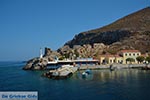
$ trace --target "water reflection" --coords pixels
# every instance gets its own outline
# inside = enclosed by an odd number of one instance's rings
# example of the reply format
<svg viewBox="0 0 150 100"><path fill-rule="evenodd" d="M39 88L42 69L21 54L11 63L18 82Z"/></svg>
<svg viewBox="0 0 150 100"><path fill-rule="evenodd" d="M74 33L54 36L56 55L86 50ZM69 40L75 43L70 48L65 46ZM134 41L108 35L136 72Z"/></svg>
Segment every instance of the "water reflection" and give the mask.
<svg viewBox="0 0 150 100"><path fill-rule="evenodd" d="M144 71L136 69L124 69L120 70L116 70L114 71L106 70L92 70L92 74L88 75L88 77L84 78L82 76L83 71L80 71L76 72L76 73L73 77L74 79L85 80L95 80L104 82L112 80L118 81L122 81L126 82L127 81L131 79L129 78L132 78L136 80L138 79L140 74L148 73L148 71Z"/></svg>
<svg viewBox="0 0 150 100"><path fill-rule="evenodd" d="M137 69L123 69L119 70L112 71L108 70L92 70L92 77L82 78L82 71L77 72L71 79L76 81L77 82L81 83L77 85L79 85L80 89L78 90L82 91L86 90L87 94L88 93L87 97L90 97L90 95L95 95L91 97L95 97L100 98L103 100L107 99L110 100L140 100L144 98L148 99L149 97L148 95L150 87L149 88L150 80L150 71L145 71Z"/></svg>
<svg viewBox="0 0 150 100"><path fill-rule="evenodd" d="M82 80L93 80L93 76L94 76L93 72L85 77L82 76L82 73L85 71L78 71L76 74L76 78Z"/></svg>

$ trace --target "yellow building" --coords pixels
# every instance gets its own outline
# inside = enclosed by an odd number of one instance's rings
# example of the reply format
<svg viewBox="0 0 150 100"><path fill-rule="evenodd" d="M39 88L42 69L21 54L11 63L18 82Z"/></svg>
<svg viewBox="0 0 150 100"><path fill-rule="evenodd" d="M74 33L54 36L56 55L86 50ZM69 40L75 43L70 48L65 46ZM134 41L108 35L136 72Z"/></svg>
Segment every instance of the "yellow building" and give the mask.
<svg viewBox="0 0 150 100"><path fill-rule="evenodd" d="M100 59L99 59L101 64L107 64L118 63L122 63L123 61L122 57L121 57L118 55L100 55Z"/></svg>
<svg viewBox="0 0 150 100"><path fill-rule="evenodd" d="M136 59L138 56L141 56L141 52L138 50L121 50L119 53L119 55L123 57L123 64L124 64L128 63L126 61L127 58L132 58L136 61L133 63L138 63Z"/></svg>
<svg viewBox="0 0 150 100"><path fill-rule="evenodd" d="M129 58L133 58L135 62L133 63L138 63L136 59L138 56L141 56L141 52L138 50L122 50L118 52L117 55L107 55L109 54L105 55L100 55L99 58L100 64L110 64L115 63L126 64L127 63L126 59Z"/></svg>

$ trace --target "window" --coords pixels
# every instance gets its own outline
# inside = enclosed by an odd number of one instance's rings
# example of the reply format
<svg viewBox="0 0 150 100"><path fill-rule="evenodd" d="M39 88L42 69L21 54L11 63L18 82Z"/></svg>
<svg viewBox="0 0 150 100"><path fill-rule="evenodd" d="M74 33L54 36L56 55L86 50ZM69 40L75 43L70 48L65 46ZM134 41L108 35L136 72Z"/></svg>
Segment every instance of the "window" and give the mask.
<svg viewBox="0 0 150 100"><path fill-rule="evenodd" d="M113 62L115 63L116 62L114 58Z"/></svg>
<svg viewBox="0 0 150 100"><path fill-rule="evenodd" d="M127 53L124 55L127 56Z"/></svg>
<svg viewBox="0 0 150 100"><path fill-rule="evenodd" d="M109 61L112 62L112 60Z"/></svg>
<svg viewBox="0 0 150 100"><path fill-rule="evenodd" d="M133 53L133 56L135 56L135 53Z"/></svg>
<svg viewBox="0 0 150 100"><path fill-rule="evenodd" d="M128 55L131 56L131 53Z"/></svg>
<svg viewBox="0 0 150 100"><path fill-rule="evenodd" d="M139 56L139 53L136 54Z"/></svg>

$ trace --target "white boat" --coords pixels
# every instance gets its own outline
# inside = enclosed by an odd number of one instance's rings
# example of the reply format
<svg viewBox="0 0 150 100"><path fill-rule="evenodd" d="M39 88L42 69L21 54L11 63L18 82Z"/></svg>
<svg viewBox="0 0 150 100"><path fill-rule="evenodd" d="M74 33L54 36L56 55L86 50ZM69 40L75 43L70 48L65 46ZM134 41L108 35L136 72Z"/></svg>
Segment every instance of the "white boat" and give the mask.
<svg viewBox="0 0 150 100"><path fill-rule="evenodd" d="M75 67L72 65L62 65L61 67L56 70L52 70L50 71L52 79L53 78L65 78L71 75L75 72L77 71L77 67Z"/></svg>

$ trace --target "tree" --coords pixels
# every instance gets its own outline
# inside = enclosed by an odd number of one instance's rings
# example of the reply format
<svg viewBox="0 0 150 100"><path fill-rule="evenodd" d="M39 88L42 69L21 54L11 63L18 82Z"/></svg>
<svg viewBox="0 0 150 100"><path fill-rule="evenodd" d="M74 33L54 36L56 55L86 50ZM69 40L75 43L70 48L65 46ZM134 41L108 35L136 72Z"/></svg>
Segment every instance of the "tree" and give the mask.
<svg viewBox="0 0 150 100"><path fill-rule="evenodd" d="M142 56L138 56L136 59L137 61L141 63L142 62L146 59Z"/></svg>
<svg viewBox="0 0 150 100"><path fill-rule="evenodd" d="M129 63L135 62L135 59L133 58L128 58L127 57L126 62L131 62Z"/></svg>
<svg viewBox="0 0 150 100"><path fill-rule="evenodd" d="M63 55L65 58L69 58L70 54L71 53L66 53Z"/></svg>
<svg viewBox="0 0 150 100"><path fill-rule="evenodd" d="M74 53L76 57L79 57L80 55L78 51L76 50L75 49Z"/></svg>
<svg viewBox="0 0 150 100"><path fill-rule="evenodd" d="M63 56L59 57L59 60L64 60L65 58L66 57Z"/></svg>
<svg viewBox="0 0 150 100"><path fill-rule="evenodd" d="M150 62L150 57L146 57L145 61L146 60L149 64Z"/></svg>

